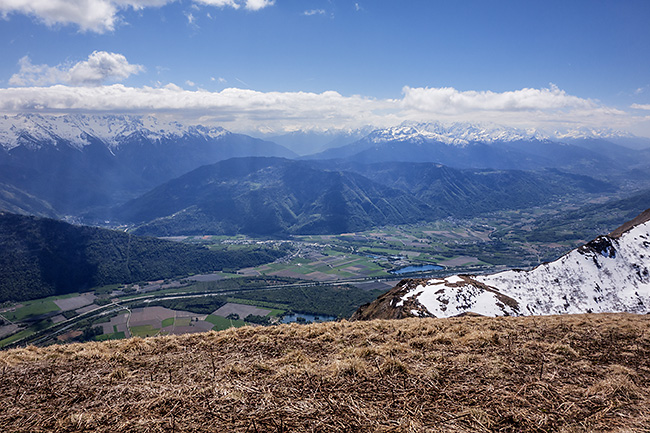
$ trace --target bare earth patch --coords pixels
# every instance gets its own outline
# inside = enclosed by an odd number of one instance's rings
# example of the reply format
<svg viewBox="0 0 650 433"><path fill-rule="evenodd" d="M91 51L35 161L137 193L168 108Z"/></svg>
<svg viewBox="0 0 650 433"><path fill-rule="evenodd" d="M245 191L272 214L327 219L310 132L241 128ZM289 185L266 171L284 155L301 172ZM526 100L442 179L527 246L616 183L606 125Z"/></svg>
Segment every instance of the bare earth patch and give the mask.
<svg viewBox="0 0 650 433"><path fill-rule="evenodd" d="M83 334L83 332L79 330L71 330L64 334L57 336L57 340L62 342L70 340L79 336Z"/></svg>
<svg viewBox="0 0 650 433"><path fill-rule="evenodd" d="M54 303L63 311L75 310L93 303L96 297L93 293L86 293L79 296L68 298L55 300Z"/></svg>
<svg viewBox="0 0 650 433"><path fill-rule="evenodd" d="M0 339L4 338L5 336L10 335L17 331L19 328L19 326L15 324L10 324L8 325L0 326Z"/></svg>
<svg viewBox="0 0 650 433"><path fill-rule="evenodd" d="M162 329L163 333L179 335L187 333L198 333L210 331L214 325L211 323L203 321L198 321L196 322L192 322L192 326L170 326Z"/></svg>
<svg viewBox="0 0 650 433"><path fill-rule="evenodd" d="M158 326L164 319L176 317L179 312L159 306L152 307L138 308L132 310L132 314L130 320L130 326L149 324L157 322Z"/></svg>
<svg viewBox="0 0 650 433"><path fill-rule="evenodd" d="M226 278L224 275L218 274L203 274L201 275L197 275L189 277L188 276L188 280L196 281L201 282L220 281Z"/></svg>
<svg viewBox="0 0 650 433"><path fill-rule="evenodd" d="M241 319L243 319L247 316L251 314L261 316L265 316L269 314L272 310L247 305L232 303L227 303L211 314L218 316L226 317L232 314L238 314Z"/></svg>
<svg viewBox="0 0 650 433"><path fill-rule="evenodd" d="M91 304L86 306L75 310L77 313L82 314L83 314L98 308L98 306L94 304Z"/></svg>
<svg viewBox="0 0 650 433"><path fill-rule="evenodd" d="M56 315L51 318L52 323L55 324L60 323L66 320L65 316L61 315Z"/></svg>
<svg viewBox="0 0 650 433"><path fill-rule="evenodd" d="M647 432L650 421L650 318L626 314L590 315L511 318L468 317L447 319L414 319L251 327L199 334L9 350L0 353L0 432L19 432L445 432Z"/></svg>

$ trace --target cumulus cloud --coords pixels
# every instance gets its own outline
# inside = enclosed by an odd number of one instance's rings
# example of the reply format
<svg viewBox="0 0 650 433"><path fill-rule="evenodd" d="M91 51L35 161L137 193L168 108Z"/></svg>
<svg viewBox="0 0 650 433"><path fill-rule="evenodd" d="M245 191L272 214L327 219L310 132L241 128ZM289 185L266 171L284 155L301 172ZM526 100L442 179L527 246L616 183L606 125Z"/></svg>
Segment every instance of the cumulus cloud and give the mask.
<svg viewBox="0 0 650 433"><path fill-rule="evenodd" d="M650 104L636 104L636 103L631 105L631 108L635 109L646 110L650 110Z"/></svg>
<svg viewBox="0 0 650 433"><path fill-rule="evenodd" d="M94 51L86 60L74 64L53 66L32 64L30 59L26 56L19 60L20 71L9 79L9 84L17 86L39 86L62 83L78 86L94 86L102 84L108 81L120 81L125 79L144 70L144 67L140 65L130 64L122 54L112 53L101 51Z"/></svg>
<svg viewBox="0 0 650 433"><path fill-rule="evenodd" d="M15 13L23 14L35 17L49 26L61 24L66 25L72 24L78 25L81 31L90 31L101 33L108 31L113 31L121 19L120 11L128 9L139 10L150 7L160 7L179 0L0 0L0 14L5 17ZM274 0L191 0L196 4L221 7L229 7L237 9L241 6L248 10L256 11L274 4Z"/></svg>
<svg viewBox="0 0 650 433"><path fill-rule="evenodd" d="M261 92L247 89L229 88L216 92L204 90L187 90L173 84L160 87L128 87L121 84L93 87L77 87L62 85L0 89L0 111L11 113L30 111L47 112L116 112L169 114L186 120L209 124L219 124L229 129L242 132L260 130L284 131L302 129L355 128L367 125L392 126L407 120L452 122L456 121L489 122L524 128L535 127L544 129L582 126L624 129L647 119L585 99L570 95L554 87L546 89L524 89L500 93L485 91L461 91L451 88L404 88L402 97L394 99L378 99L356 95L345 96L333 91L320 93L300 92Z"/></svg>
<svg viewBox="0 0 650 433"><path fill-rule="evenodd" d="M36 17L49 26L60 24L77 24L82 31L104 32L113 30L119 20L118 11L122 9L132 8L138 10L147 7L159 7L175 0L0 0L0 12L5 16L11 13L20 13Z"/></svg>
<svg viewBox="0 0 650 433"><path fill-rule="evenodd" d="M276 2L273 0L246 0L245 7L247 9L252 11L256 11L273 5Z"/></svg>

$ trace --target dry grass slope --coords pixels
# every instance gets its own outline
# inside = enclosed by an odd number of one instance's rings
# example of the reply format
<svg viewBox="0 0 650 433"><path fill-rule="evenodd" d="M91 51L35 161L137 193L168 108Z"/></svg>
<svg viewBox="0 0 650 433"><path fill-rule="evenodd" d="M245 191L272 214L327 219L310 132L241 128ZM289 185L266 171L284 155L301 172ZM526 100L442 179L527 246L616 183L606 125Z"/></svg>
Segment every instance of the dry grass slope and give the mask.
<svg viewBox="0 0 650 433"><path fill-rule="evenodd" d="M0 352L0 431L7 432L378 432L647 432L650 425L650 317L611 313L598 315L510 318L403 319L235 329L201 334L23 349Z"/></svg>

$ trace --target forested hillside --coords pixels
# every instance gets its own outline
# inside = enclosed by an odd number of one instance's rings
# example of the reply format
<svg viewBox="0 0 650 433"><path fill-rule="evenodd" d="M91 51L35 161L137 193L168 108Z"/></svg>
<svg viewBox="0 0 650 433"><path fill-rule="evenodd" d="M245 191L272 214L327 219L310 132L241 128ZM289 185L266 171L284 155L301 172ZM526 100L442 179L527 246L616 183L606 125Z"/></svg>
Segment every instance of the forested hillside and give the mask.
<svg viewBox="0 0 650 433"><path fill-rule="evenodd" d="M216 252L202 247L177 243L154 238L140 237L122 232L83 226L76 226L55 220L4 213L0 214L0 302L8 300L20 301L73 292L107 284L135 282L145 280L160 279L200 272L207 272L251 266L271 261L283 255L284 251L264 248L251 252Z"/></svg>

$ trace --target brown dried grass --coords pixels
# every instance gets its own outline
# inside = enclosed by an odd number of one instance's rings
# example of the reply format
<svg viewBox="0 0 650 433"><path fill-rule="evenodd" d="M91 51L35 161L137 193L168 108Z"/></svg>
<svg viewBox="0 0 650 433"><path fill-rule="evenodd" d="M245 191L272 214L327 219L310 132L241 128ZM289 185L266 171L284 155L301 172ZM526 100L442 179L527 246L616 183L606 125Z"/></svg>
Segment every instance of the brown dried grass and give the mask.
<svg viewBox="0 0 650 433"><path fill-rule="evenodd" d="M390 321L346 322L238 329L200 334L22 349L0 352L0 431L5 432L495 432L650 432L650 317L622 314L521 318L498 318L410 319Z"/></svg>

